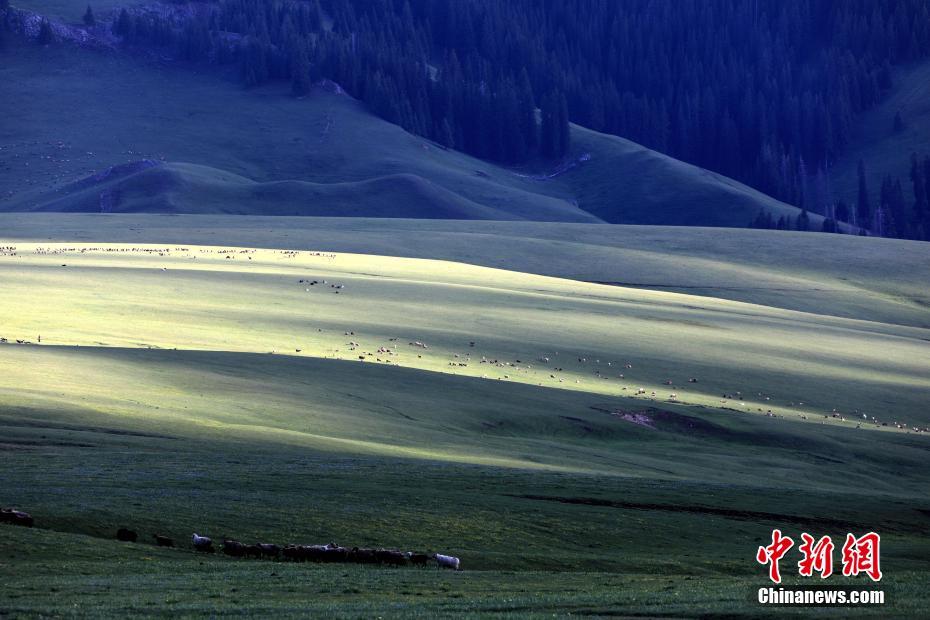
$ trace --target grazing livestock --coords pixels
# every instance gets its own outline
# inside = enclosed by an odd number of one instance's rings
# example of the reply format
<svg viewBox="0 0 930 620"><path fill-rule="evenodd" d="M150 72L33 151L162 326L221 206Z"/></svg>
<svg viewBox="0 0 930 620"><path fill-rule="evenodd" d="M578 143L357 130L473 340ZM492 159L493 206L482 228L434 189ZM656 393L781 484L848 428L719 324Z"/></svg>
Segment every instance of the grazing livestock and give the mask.
<svg viewBox="0 0 930 620"><path fill-rule="evenodd" d="M431 557L427 554L423 553L410 553L409 556L410 563L414 566L427 566Z"/></svg>
<svg viewBox="0 0 930 620"><path fill-rule="evenodd" d="M278 545L265 543L259 543L256 545L260 551L261 557L276 558L280 555L280 549Z"/></svg>
<svg viewBox="0 0 930 620"><path fill-rule="evenodd" d="M380 549L375 553L380 564L391 566L403 566L407 564L408 560L407 555L399 551L398 551Z"/></svg>
<svg viewBox="0 0 930 620"><path fill-rule="evenodd" d="M209 537L201 536L193 532L192 539L192 544L196 551L208 553L212 553L215 552L212 541Z"/></svg>
<svg viewBox="0 0 930 620"><path fill-rule="evenodd" d="M349 561L361 564L374 564L378 563L377 552L373 549L371 549L354 547L349 554Z"/></svg>
<svg viewBox="0 0 930 620"><path fill-rule="evenodd" d="M32 527L34 524L34 519L30 514L13 508L0 508L0 522L4 522L25 527Z"/></svg>
<svg viewBox="0 0 930 620"><path fill-rule="evenodd" d="M246 557L258 559L262 558L262 551L259 545L255 544L251 545L244 545L243 548Z"/></svg>
<svg viewBox="0 0 930 620"><path fill-rule="evenodd" d="M118 528L116 536L117 540L125 542L136 542L138 537L137 532L130 530L126 528Z"/></svg>
<svg viewBox="0 0 930 620"><path fill-rule="evenodd" d="M153 538L155 539L157 546L164 547L174 547L174 541L172 538L157 534L153 534Z"/></svg>
<svg viewBox="0 0 930 620"><path fill-rule="evenodd" d="M343 547L338 546L336 543L331 543L322 548L322 560L325 562L346 562L349 557L349 550Z"/></svg>
<svg viewBox="0 0 930 620"><path fill-rule="evenodd" d="M437 553L433 556L436 560L438 568L446 568L454 570L460 570L460 561L457 557L440 554Z"/></svg>
<svg viewBox="0 0 930 620"><path fill-rule="evenodd" d="M246 545L238 541L225 539L222 548L223 553L232 557L243 557L246 552Z"/></svg>

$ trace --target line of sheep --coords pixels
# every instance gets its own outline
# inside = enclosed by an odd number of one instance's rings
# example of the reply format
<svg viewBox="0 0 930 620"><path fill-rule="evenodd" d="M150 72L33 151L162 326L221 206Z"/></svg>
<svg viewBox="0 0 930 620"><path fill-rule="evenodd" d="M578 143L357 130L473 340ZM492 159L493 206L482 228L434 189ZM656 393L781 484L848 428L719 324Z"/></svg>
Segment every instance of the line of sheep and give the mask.
<svg viewBox="0 0 930 620"><path fill-rule="evenodd" d="M221 552L231 557L278 560L279 559L298 562L375 564L389 566L416 566L425 567L434 562L437 568L460 570L460 561L457 557L436 553L431 554L406 551L354 547L350 549L333 543L325 545L298 545L290 544L283 547L269 543L246 544L236 540L223 539ZM216 551L211 538L193 533L191 540L194 550L203 553L212 553ZM121 527L117 532L117 539L126 542L136 542L138 538L137 532ZM174 539L157 534L152 534L158 546L174 547Z"/></svg>
<svg viewBox="0 0 930 620"><path fill-rule="evenodd" d="M236 540L224 539L221 550L224 554L233 557L277 560L281 559L298 562L343 563L373 564L389 566L414 566L425 567L434 561L437 568L460 570L460 561L457 557L436 553L431 554L406 551L354 547L350 549L331 543L324 545L287 545L282 548L275 544L266 543L246 544ZM30 514L14 508L0 508L0 522L32 528L35 520ZM191 540L194 550L204 553L215 553L212 538L193 533ZM138 532L122 527L117 530L116 537L119 541L136 543L138 539ZM173 538L153 533L153 538L159 547L175 547Z"/></svg>

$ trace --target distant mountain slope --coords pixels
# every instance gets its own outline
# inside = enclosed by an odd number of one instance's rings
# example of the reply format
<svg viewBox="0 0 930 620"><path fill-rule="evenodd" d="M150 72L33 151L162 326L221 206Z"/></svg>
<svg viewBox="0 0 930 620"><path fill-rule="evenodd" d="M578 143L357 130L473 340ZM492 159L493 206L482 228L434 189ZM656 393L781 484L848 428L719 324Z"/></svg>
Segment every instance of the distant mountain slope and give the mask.
<svg viewBox="0 0 930 620"><path fill-rule="evenodd" d="M927 86L930 81L930 62L923 62L895 73L893 92L879 105L861 116L849 148L834 166L832 176L836 197L846 200L850 204L855 204L858 190L858 161L864 160L873 202L877 200L882 178L886 175L900 178L909 204L914 200L909 178L911 153L917 152L921 157L930 155L930 90ZM894 118L899 111L902 117L903 127L900 131L895 131Z"/></svg>
<svg viewBox="0 0 930 620"><path fill-rule="evenodd" d="M625 139L573 126L573 143L577 152L590 154L591 159L562 177L562 181L577 198L581 207L611 223L666 224L697 226L744 226L761 210L769 211L776 220L781 216L797 217L799 210L732 179L667 156ZM819 229L823 218L812 215L812 224Z"/></svg>
<svg viewBox="0 0 930 620"><path fill-rule="evenodd" d="M0 211L34 210L347 215L593 222L656 223L679 225L744 226L763 208L778 216L798 211L728 179L671 159L622 139L575 127L574 167L508 170L438 146L375 117L333 84L323 85L302 101L291 97L284 85L246 91L213 71L148 62L119 53L94 52L63 44L44 47L14 41L0 70L0 82L14 84L0 101L0 113L6 121L0 128ZM147 159L172 164L130 175L98 188L74 182L120 165ZM113 203L100 197L106 189L119 190Z"/></svg>

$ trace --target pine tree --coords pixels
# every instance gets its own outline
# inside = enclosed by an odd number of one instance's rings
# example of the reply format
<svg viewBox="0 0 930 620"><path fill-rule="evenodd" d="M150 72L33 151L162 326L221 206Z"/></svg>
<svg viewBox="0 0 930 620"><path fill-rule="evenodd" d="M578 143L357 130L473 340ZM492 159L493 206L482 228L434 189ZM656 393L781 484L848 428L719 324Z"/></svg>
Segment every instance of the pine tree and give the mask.
<svg viewBox="0 0 930 620"><path fill-rule="evenodd" d="M47 19L43 19L40 25L38 36L38 43L41 45L47 45L53 43L55 40L55 35L48 20Z"/></svg>
<svg viewBox="0 0 930 620"><path fill-rule="evenodd" d="M849 207L843 199L837 202L835 209L835 216L838 221L849 223L850 219L850 212Z"/></svg>
<svg viewBox="0 0 930 620"><path fill-rule="evenodd" d="M94 14L90 5L88 5L85 13L83 17L83 21L85 25L89 27L93 27L96 23Z"/></svg>
<svg viewBox="0 0 930 620"><path fill-rule="evenodd" d="M561 148L560 144L561 134L558 124L558 104L554 94L549 94L543 99L541 110L542 115L540 133L540 151L543 156L547 158L554 158L559 155Z"/></svg>
<svg viewBox="0 0 930 620"><path fill-rule="evenodd" d="M927 186L923 168L920 163L916 154L912 152L910 177L912 184L914 197L913 214L913 219L918 227L927 219L928 207L928 203Z"/></svg>
<svg viewBox="0 0 930 620"><path fill-rule="evenodd" d="M126 9L123 8L113 25L113 33L124 38L128 38L130 34L132 27L131 19Z"/></svg>
<svg viewBox="0 0 930 620"><path fill-rule="evenodd" d="M799 231L810 231L810 219L808 213L806 209L802 209L801 213L797 216L796 229Z"/></svg>
<svg viewBox="0 0 930 620"><path fill-rule="evenodd" d="M456 145L451 126L447 117L444 117L440 126L438 138L438 142L446 148L455 148Z"/></svg>
<svg viewBox="0 0 930 620"><path fill-rule="evenodd" d="M565 156L569 151L571 142L569 117L567 101L564 95L560 95L557 122L557 127L559 138L557 155L561 157Z"/></svg>
<svg viewBox="0 0 930 620"><path fill-rule="evenodd" d="M857 209L856 213L857 217L857 224L863 228L868 228L871 223L872 217L872 208L870 202L868 191L864 161L860 160L858 166L858 188Z"/></svg>
<svg viewBox="0 0 930 620"><path fill-rule="evenodd" d="M521 132L524 138L527 152L533 152L539 147L539 132L536 114L536 105L530 80L525 67L521 70L519 93L519 102L521 118Z"/></svg>

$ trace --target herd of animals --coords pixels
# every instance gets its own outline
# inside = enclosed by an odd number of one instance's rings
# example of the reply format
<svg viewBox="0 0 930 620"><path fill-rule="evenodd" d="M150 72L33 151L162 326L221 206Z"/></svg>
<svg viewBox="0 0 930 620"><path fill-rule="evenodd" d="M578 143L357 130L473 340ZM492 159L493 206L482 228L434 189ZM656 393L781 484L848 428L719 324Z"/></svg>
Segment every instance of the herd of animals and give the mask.
<svg viewBox="0 0 930 620"><path fill-rule="evenodd" d="M236 540L223 539L221 552L230 557L277 560L281 559L296 562L341 563L352 563L400 567L405 566L426 567L432 564L439 568L460 570L460 558L444 554L355 547L350 549L333 543L322 545L300 545L290 544L282 547L271 543L246 544ZM33 528L34 520L30 514L14 508L0 508L0 522ZM212 538L193 533L191 540L193 550L203 553L216 553ZM117 529L116 537L118 541L134 543L138 541L138 533L125 527ZM152 535L157 547L175 547L174 539L157 533Z"/></svg>

